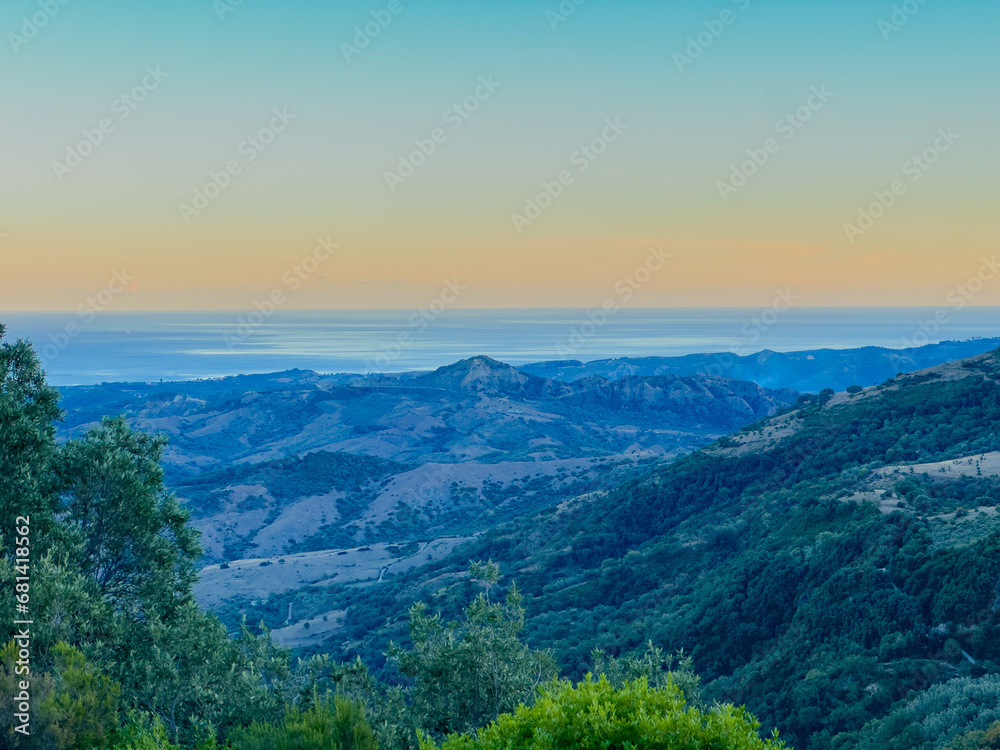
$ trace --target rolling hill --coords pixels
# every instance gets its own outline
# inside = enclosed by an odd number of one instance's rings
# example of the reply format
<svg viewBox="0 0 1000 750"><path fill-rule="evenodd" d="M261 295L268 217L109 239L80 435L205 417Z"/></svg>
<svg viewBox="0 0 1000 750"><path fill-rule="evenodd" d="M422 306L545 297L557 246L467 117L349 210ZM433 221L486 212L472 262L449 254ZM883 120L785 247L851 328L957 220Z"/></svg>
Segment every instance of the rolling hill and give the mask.
<svg viewBox="0 0 1000 750"><path fill-rule="evenodd" d="M249 559L264 562L284 556L400 543L466 536L587 491L619 483L655 461L685 453L792 403L798 394L719 377L590 378L569 384L536 377L487 357L477 357L426 373L402 377L323 376L305 371L170 384L113 384L63 389L64 436L80 436L103 414L124 414L132 425L171 438L163 462L168 482L192 513L210 564ZM236 595L244 590L229 579L220 582ZM337 561L353 566L353 556Z"/></svg>
<svg viewBox="0 0 1000 750"><path fill-rule="evenodd" d="M689 653L704 682L706 697L743 704L801 748L894 747L941 748L955 733L986 728L1000 713L1000 354L994 352L891 379L858 392L804 396L792 408L609 490L589 492L488 531L440 560L384 580L376 589L329 585L287 592L248 610L279 626L276 613L292 601L304 620L324 612L338 612L338 623L315 648L364 657L377 664L388 638L405 639L403 614L414 600L425 600L453 615L472 592L464 570L468 560L493 558L526 595L528 639L533 646L553 648L567 674L582 674L595 647L614 654L638 651L647 640Z"/></svg>

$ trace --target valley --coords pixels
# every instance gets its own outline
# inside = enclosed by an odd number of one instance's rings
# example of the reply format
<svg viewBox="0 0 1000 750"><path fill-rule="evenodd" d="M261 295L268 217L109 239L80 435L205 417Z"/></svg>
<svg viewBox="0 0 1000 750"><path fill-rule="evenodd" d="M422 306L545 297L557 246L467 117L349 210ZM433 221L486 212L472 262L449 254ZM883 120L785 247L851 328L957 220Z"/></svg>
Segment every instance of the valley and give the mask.
<svg viewBox="0 0 1000 750"><path fill-rule="evenodd" d="M171 487L190 510L209 564L236 561L276 562L280 557L379 544L382 550L403 542L421 542L474 533L573 496L620 483L652 463L683 454L791 403L798 394L720 378L667 376L567 383L535 377L483 356L411 378L323 376L297 372L168 385L122 384L65 389L66 435L79 436L94 424L91 414L124 413L134 426L170 437L163 464ZM277 567L254 576L275 583L255 591L258 597L284 590ZM335 556L324 567L330 577L356 578ZM215 607L221 602L210 596L202 602ZM231 592L237 598L245 593L237 586Z"/></svg>

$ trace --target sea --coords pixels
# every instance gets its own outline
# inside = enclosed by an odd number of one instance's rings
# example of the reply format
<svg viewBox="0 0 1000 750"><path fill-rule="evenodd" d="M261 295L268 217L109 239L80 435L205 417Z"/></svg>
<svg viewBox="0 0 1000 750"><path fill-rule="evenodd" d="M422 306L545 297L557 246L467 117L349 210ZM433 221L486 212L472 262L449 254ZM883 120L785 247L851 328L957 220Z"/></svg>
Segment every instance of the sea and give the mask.
<svg viewBox="0 0 1000 750"><path fill-rule="evenodd" d="M0 312L0 322L7 326L7 339L28 339L40 354L50 383L62 386L117 382L150 382L217 378L232 375L304 369L325 373L381 373L429 370L477 355L487 355L513 365L550 360L580 360L722 352L750 354L763 350L786 351L875 346L899 349L942 341L1000 336L1000 307L932 308L802 308L777 306L764 309L720 308L620 309L609 314L600 309L386 310L281 310L266 315L258 311L110 312L82 315L72 312Z"/></svg>

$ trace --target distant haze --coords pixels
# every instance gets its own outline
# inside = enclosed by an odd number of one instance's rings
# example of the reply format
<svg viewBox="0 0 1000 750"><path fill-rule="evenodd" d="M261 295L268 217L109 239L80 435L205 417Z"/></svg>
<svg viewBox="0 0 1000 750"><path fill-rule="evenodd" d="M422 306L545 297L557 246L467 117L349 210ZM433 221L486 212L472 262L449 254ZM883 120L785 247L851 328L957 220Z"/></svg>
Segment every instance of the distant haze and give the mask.
<svg viewBox="0 0 1000 750"><path fill-rule="evenodd" d="M599 326L600 315L592 309L544 310L450 310L429 323L408 311L280 311L258 326L252 311L169 313L102 313L90 321L74 313L0 313L0 321L8 325L8 337L31 339L41 356L51 383L62 385L123 381L180 380L252 373L266 373L298 368L321 372L384 373L434 369L481 353L514 365L553 360L593 360L614 357L670 356L718 352L747 356L765 349L788 351L876 346L898 349L944 340L987 339L1000 335L1000 308L969 308L948 311L949 324L935 328L935 318L942 308L820 309L794 308L778 312L771 309L633 309L617 311Z"/></svg>

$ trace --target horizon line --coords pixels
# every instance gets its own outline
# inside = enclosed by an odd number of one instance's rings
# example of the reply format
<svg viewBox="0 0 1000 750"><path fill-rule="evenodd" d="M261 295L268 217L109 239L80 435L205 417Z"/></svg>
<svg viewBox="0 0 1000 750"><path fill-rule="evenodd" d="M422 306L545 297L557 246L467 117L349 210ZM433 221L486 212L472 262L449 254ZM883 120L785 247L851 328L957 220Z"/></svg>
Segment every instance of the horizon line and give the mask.
<svg viewBox="0 0 1000 750"><path fill-rule="evenodd" d="M103 310L98 314L102 317L129 314L210 313L233 313L238 314L247 312L250 308L143 308L119 310ZM453 307L447 312L535 311L548 310L582 311L598 309L599 305L585 306L540 306L488 307ZM898 310L938 308L941 304L875 305L795 305L788 310L894 309ZM699 306L620 306L619 311L698 310L750 310L761 309L767 305L703 305ZM414 307L387 307L343 308L284 308L276 310L270 314L344 312L412 312ZM30 314L61 314L78 312L78 308L60 309L34 309L0 310L0 316ZM1000 309L1000 305L976 304L968 303L964 307L980 309Z"/></svg>

